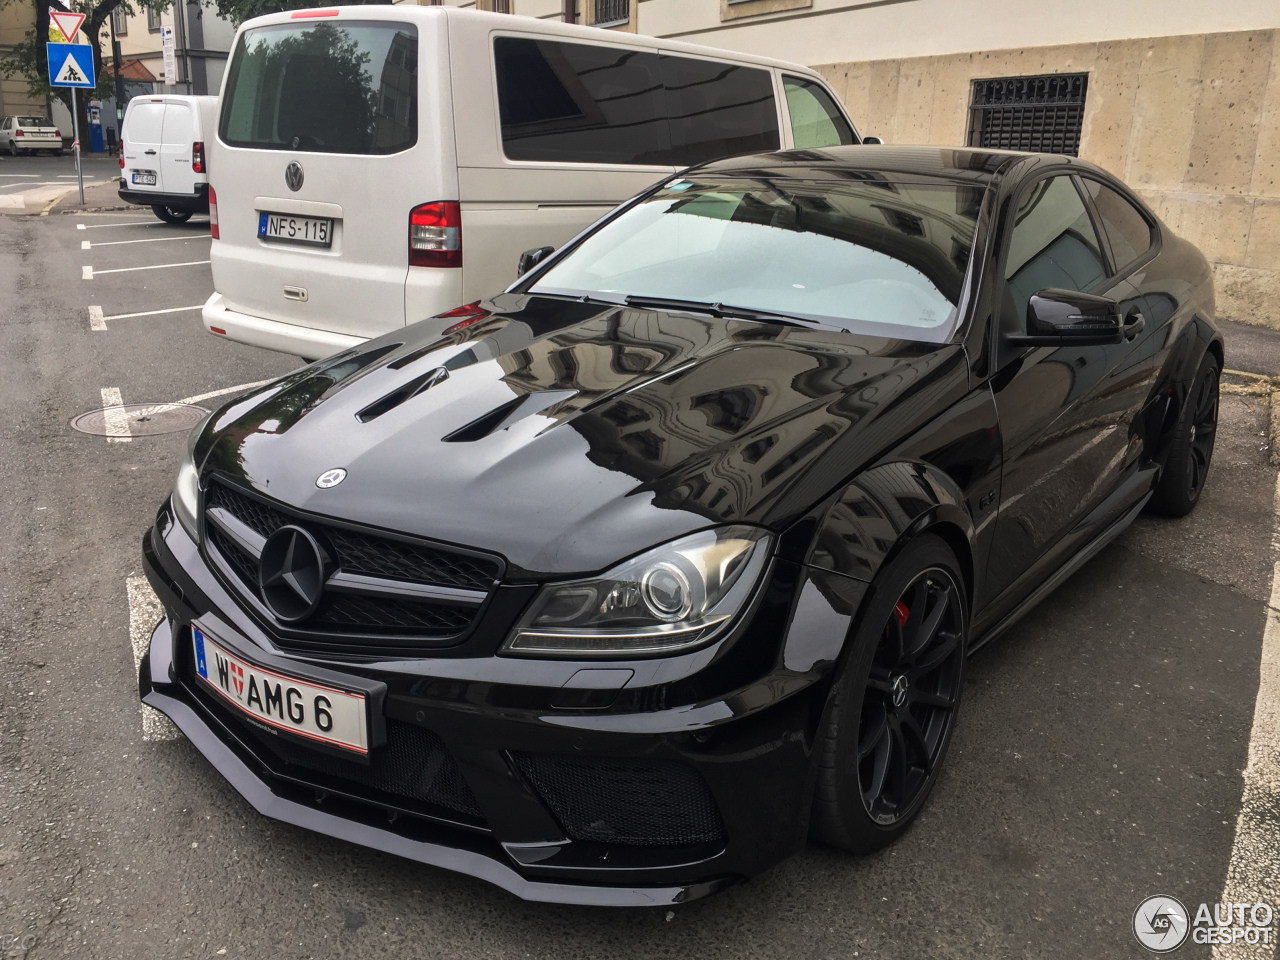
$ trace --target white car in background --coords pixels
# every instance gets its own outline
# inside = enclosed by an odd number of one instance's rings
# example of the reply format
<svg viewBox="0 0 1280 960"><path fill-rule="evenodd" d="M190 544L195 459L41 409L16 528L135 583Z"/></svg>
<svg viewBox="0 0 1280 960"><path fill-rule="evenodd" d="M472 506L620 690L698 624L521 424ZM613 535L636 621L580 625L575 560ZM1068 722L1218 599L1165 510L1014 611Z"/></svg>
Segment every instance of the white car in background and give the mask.
<svg viewBox="0 0 1280 960"><path fill-rule="evenodd" d="M63 147L61 133L49 118L26 116L9 116L0 121L0 148L6 149L13 156L45 150L55 154L61 154Z"/></svg>
<svg viewBox="0 0 1280 960"><path fill-rule="evenodd" d="M150 207L157 217L169 223L183 223L194 214L208 212L208 169L205 150L206 127L211 127L216 108L216 98L211 96L162 95L136 97L129 101L122 128L119 196L126 202Z"/></svg>

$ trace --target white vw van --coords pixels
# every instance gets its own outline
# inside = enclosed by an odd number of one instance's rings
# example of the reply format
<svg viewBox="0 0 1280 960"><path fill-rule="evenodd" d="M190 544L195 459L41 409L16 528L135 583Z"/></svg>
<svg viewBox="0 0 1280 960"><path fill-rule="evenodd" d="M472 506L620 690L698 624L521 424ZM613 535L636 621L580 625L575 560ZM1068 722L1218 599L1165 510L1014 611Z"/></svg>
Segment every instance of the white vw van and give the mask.
<svg viewBox="0 0 1280 960"><path fill-rule="evenodd" d="M240 28L221 91L219 127L210 149L213 295L203 308L203 324L216 335L313 359L500 291L514 279L520 252L563 244L621 202L687 165L729 155L860 142L856 130L816 72L792 64L635 35L458 8L397 5L298 10L251 19Z"/></svg>
<svg viewBox="0 0 1280 960"><path fill-rule="evenodd" d="M135 97L128 102L123 123L120 159L121 181L118 193L125 202L151 207L159 219L178 224L208 209L206 145L216 123L216 98L208 96L162 95Z"/></svg>

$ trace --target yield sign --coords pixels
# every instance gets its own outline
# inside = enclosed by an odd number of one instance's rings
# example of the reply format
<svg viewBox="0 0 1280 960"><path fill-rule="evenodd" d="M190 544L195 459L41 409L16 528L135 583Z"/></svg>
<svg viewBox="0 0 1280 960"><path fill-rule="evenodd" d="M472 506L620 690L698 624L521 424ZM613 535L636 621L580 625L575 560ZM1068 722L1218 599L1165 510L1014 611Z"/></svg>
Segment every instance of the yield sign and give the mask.
<svg viewBox="0 0 1280 960"><path fill-rule="evenodd" d="M87 16L82 13L50 11L50 18L59 31L64 35L66 43L73 43L82 23Z"/></svg>

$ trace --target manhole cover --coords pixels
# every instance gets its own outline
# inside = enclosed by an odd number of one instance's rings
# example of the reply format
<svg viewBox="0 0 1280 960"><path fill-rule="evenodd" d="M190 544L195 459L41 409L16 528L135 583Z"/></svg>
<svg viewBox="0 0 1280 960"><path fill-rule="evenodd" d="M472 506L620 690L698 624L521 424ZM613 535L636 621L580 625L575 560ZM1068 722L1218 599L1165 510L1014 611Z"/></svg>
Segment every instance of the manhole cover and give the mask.
<svg viewBox="0 0 1280 960"><path fill-rule="evenodd" d="M156 403L152 404L130 404L89 411L74 418L70 424L75 430L91 435L108 437L147 436L189 431L210 411L195 405L175 403Z"/></svg>

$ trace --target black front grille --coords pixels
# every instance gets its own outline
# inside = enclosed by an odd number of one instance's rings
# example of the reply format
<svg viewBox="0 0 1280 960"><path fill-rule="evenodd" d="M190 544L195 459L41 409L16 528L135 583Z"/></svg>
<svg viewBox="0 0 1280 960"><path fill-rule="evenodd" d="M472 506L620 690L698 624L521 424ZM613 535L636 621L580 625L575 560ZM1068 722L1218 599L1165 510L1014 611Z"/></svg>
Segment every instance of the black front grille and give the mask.
<svg viewBox="0 0 1280 960"><path fill-rule="evenodd" d="M1088 74L1059 74L974 80L970 113L969 145L978 147L1078 155L1087 92Z"/></svg>
<svg viewBox="0 0 1280 960"><path fill-rule="evenodd" d="M370 630L416 633L434 635L454 635L466 629L473 619L474 609L426 602L383 597L373 597L347 593L331 593L323 602L310 623L316 626L343 631Z"/></svg>
<svg viewBox="0 0 1280 960"><path fill-rule="evenodd" d="M206 509L218 507L264 538L290 523L306 527L328 547L340 572L389 581L489 592L503 571L498 560L454 551L297 516L213 479L206 492ZM392 653L410 653L423 646L441 646L458 640L472 625L482 606L482 598L453 600L395 595L395 590L380 591L367 583L340 591L328 588L315 615L300 624L276 627L283 646L307 649L334 647ZM204 525L208 547L225 561L241 589L261 603L258 560L210 520Z"/></svg>
<svg viewBox="0 0 1280 960"><path fill-rule="evenodd" d="M725 831L717 806L701 776L694 769L675 761L576 757L513 752L512 759L573 839L626 845L661 846L709 843L724 839Z"/></svg>
<svg viewBox="0 0 1280 960"><path fill-rule="evenodd" d="M498 573L496 565L488 561L421 547L417 545L370 536L362 533L330 527L325 532L338 555L343 569L351 573L415 582L421 582L467 589L490 590Z"/></svg>

